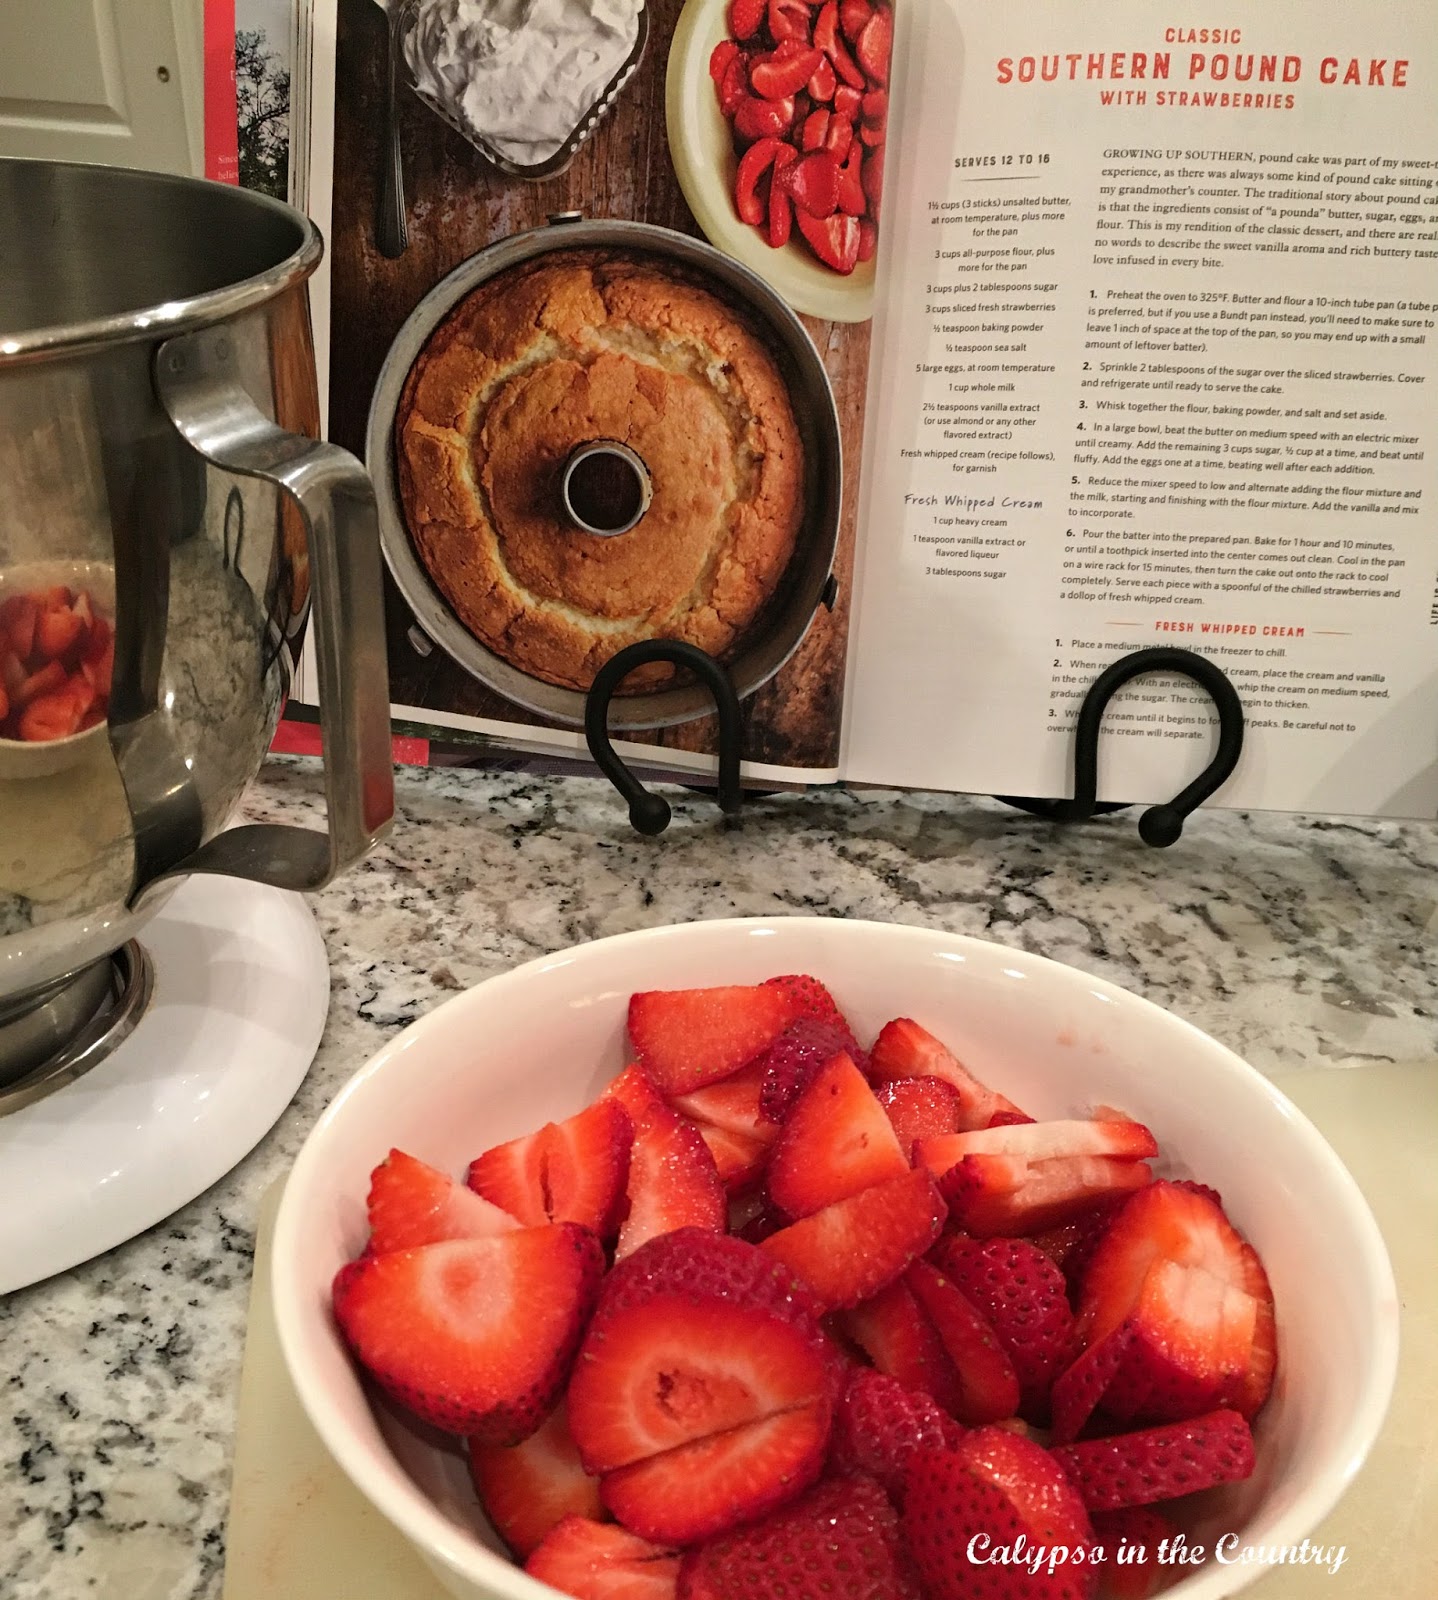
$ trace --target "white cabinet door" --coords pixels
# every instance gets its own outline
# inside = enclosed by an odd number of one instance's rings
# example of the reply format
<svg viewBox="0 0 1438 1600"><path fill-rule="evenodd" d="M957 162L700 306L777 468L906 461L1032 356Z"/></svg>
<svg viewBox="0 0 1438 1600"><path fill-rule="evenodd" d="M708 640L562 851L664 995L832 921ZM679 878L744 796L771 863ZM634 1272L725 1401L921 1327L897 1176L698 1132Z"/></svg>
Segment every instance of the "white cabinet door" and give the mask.
<svg viewBox="0 0 1438 1600"><path fill-rule="evenodd" d="M0 155L71 160L190 173L203 172L201 100L201 0L0 0Z"/></svg>

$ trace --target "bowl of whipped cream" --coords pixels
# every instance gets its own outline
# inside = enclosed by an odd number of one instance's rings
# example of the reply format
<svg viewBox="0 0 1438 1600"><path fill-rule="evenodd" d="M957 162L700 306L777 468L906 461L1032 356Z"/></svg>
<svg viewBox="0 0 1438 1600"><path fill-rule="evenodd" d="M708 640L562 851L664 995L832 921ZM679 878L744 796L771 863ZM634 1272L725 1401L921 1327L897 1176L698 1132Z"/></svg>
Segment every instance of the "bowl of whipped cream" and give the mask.
<svg viewBox="0 0 1438 1600"><path fill-rule="evenodd" d="M648 38L648 17L643 0L405 0L399 30L403 56L413 92L499 170L513 177L540 181L561 173L601 121L639 65Z"/></svg>

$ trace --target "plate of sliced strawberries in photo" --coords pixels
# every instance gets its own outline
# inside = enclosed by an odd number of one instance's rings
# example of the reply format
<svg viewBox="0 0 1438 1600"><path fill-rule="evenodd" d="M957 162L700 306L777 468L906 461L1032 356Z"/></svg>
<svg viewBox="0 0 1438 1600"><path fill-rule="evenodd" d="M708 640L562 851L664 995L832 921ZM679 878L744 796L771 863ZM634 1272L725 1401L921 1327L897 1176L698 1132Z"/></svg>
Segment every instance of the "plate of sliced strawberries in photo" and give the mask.
<svg viewBox="0 0 1438 1600"><path fill-rule="evenodd" d="M1280 1356L1274 1299L1262 1260L1202 1178L1166 1179L1155 1133L1117 1108L1037 1119L911 1016L896 1016L862 1039L823 982L793 973L750 984L635 992L627 1002L626 1068L597 1087L581 1110L478 1149L463 1171L437 1165L426 1147L375 1149L364 1205L366 1242L331 1285L334 1321L368 1384L420 1423L462 1441L476 1504L523 1570L578 1600L634 1595L649 1600L962 1600L978 1594L1039 1600L1148 1595L1177 1574L1157 1566L1159 1545L1178 1536L1196 1494L1245 1481L1256 1469L1252 1425L1271 1395ZM1019 1540L1066 1551L1055 1570L1021 1575L974 1558ZM1115 1558L1140 1545L1147 1562Z"/></svg>
<svg viewBox="0 0 1438 1600"><path fill-rule="evenodd" d="M872 316L875 256L878 249L894 21L890 0L688 0L675 31L668 68L666 113L671 155L687 202L710 241L763 276L798 312L837 321L863 321Z"/></svg>

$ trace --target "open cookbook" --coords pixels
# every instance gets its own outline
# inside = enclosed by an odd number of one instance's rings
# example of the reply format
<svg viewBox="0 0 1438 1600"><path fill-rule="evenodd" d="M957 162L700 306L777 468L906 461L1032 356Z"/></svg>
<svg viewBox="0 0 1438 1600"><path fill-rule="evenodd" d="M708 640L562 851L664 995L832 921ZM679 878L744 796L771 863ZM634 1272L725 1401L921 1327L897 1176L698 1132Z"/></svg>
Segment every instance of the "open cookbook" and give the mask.
<svg viewBox="0 0 1438 1600"><path fill-rule="evenodd" d="M314 0L310 14L306 199L329 244L313 303L329 435L367 460L380 498L393 716L411 731L584 760L584 697L604 661L643 639L681 640L723 663L741 699L746 772L755 782L876 784L1051 797L1071 792L1073 722L1086 689L1109 664L1146 645L1182 646L1221 667L1243 700L1248 737L1218 805L1422 817L1438 815L1438 14L1429 1L1233 0L1194 27L1146 0L1087 7L1049 0L389 0ZM1103 722L1101 799L1167 800L1208 763L1215 707L1188 679L1153 674L1116 695ZM717 730L707 687L664 658L639 665L609 703L615 748L633 765L702 777L714 771Z"/></svg>

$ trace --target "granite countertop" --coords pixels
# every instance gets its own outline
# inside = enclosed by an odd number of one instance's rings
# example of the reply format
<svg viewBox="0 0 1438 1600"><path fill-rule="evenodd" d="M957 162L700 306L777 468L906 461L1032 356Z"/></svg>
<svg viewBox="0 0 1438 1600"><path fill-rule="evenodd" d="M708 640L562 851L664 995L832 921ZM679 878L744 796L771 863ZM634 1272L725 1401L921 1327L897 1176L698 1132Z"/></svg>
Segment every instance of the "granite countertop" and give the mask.
<svg viewBox="0 0 1438 1600"><path fill-rule="evenodd" d="M577 941L656 924L734 915L820 914L912 922L998 940L1068 962L1171 1007L1265 1069L1431 1059L1438 1044L1438 825L1210 813L1194 819L1173 849L1153 852L1138 843L1131 815L1062 830L988 802L943 795L826 792L751 802L739 827L724 824L710 800L677 792L674 824L656 841L633 835L618 797L599 780L443 770L401 773L396 830L370 859L313 900L331 959L332 1005L321 1050L295 1102L238 1169L166 1222L88 1265L0 1300L0 1595L3 1599L216 1600L221 1592L230 1459L257 1207L339 1085L394 1032L457 990L521 961ZM319 821L321 781L312 761L272 762L245 803L252 820Z"/></svg>

